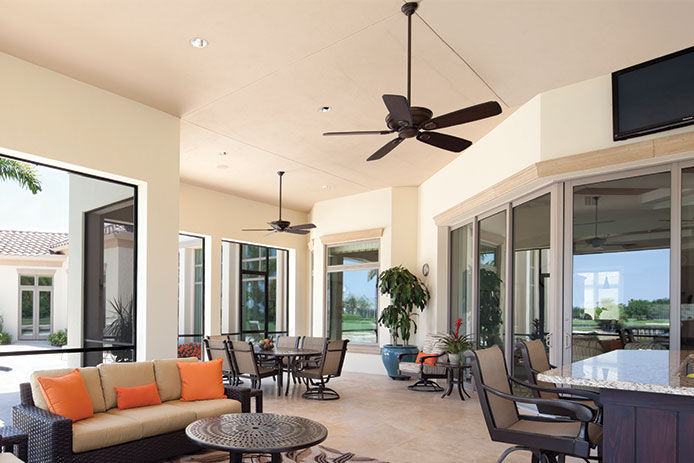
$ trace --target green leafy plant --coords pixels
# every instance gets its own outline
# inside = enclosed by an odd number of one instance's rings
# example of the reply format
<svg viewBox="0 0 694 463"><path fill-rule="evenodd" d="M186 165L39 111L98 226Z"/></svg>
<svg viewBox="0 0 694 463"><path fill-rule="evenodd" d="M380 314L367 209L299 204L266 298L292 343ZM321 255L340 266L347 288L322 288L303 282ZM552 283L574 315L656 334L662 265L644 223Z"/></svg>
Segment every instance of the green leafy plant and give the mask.
<svg viewBox="0 0 694 463"><path fill-rule="evenodd" d="M480 347L485 348L497 344L502 344L500 334L500 329L503 317L502 311L500 306L501 296L501 285L502 281L496 272L485 268L481 268L479 282L480 286L479 305Z"/></svg>
<svg viewBox="0 0 694 463"><path fill-rule="evenodd" d="M14 160L0 157L0 180L14 180L18 182L20 186L29 190L34 194L35 194L42 190L41 183L34 167L28 164Z"/></svg>
<svg viewBox="0 0 694 463"><path fill-rule="evenodd" d="M2 315L0 315L0 345L4 345L12 343L11 342L11 335L8 333L4 331L4 320Z"/></svg>
<svg viewBox="0 0 694 463"><path fill-rule="evenodd" d="M63 330L59 330L59 331L52 333L48 335L47 340L51 346L57 347L61 347L67 344L67 333Z"/></svg>
<svg viewBox="0 0 694 463"><path fill-rule="evenodd" d="M378 286L381 293L390 297L390 304L381 313L378 322L389 329L394 344L397 345L398 338L402 338L403 342L407 345L413 329L416 334L417 326L413 318L415 314L415 309L424 310L430 298L429 289L413 274L401 265L382 271L378 277Z"/></svg>
<svg viewBox="0 0 694 463"><path fill-rule="evenodd" d="M456 322L456 328L455 332L452 332L445 335L437 335L436 337L446 348L446 352L453 354L459 354L473 347L473 343L469 335L464 334L460 336L460 329L462 325L462 319L458 318Z"/></svg>
<svg viewBox="0 0 694 463"><path fill-rule="evenodd" d="M104 336L113 338L113 341L119 344L132 344L133 340L134 327L133 312L133 302L132 297L127 302L123 302L120 298L109 301L111 307L115 316L114 320L104 329ZM132 350L120 350L112 352L116 362L126 362L133 361L133 354Z"/></svg>

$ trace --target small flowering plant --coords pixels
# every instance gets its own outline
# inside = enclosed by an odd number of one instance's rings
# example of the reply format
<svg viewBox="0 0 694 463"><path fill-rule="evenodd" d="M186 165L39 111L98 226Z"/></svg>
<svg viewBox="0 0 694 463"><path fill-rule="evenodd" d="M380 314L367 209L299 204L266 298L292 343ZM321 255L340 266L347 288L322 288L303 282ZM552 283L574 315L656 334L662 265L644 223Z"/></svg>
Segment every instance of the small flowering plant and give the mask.
<svg viewBox="0 0 694 463"><path fill-rule="evenodd" d="M196 357L201 360L201 345L198 343L182 343L184 344L179 344L178 349L178 353L177 357L180 358Z"/></svg>
<svg viewBox="0 0 694 463"><path fill-rule="evenodd" d="M458 318L455 325L456 328L454 334L453 332L445 335L440 335L436 336L438 340L442 342L446 347L446 352L453 354L459 354L473 347L473 344L470 338L470 335L460 334L460 329L463 323L461 318Z"/></svg>

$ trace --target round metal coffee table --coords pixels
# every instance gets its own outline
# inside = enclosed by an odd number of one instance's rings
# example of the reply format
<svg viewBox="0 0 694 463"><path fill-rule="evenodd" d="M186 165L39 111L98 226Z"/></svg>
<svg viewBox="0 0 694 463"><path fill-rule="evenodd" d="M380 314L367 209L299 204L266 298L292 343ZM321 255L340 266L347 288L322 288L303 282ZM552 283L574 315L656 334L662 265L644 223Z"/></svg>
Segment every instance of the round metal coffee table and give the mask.
<svg viewBox="0 0 694 463"><path fill-rule="evenodd" d="M228 451L230 455L230 462L240 463L244 453L263 454L270 454L272 463L280 463L282 459L281 453L310 447L325 441L328 431L322 424L302 417L263 413L238 413L206 418L194 422L187 426L186 431L187 436L201 446Z"/></svg>

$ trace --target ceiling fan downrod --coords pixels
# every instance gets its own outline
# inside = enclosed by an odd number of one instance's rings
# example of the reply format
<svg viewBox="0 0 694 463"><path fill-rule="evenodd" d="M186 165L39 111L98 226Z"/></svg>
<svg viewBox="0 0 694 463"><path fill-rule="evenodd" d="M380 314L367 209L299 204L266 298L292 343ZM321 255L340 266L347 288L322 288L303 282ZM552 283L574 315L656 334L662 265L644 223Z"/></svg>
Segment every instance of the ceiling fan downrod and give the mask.
<svg viewBox="0 0 694 463"><path fill-rule="evenodd" d="M418 8L418 2L408 2L401 7L401 11L407 16L408 23L407 40L407 96L408 104L411 108L411 49L412 27L412 16Z"/></svg>

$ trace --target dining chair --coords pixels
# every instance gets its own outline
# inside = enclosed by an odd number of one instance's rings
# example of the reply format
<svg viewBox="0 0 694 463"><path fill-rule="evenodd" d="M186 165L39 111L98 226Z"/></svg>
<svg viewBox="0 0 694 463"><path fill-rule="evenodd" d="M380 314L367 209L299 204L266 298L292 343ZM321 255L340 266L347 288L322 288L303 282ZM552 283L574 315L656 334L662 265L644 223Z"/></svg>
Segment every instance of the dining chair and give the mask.
<svg viewBox="0 0 694 463"><path fill-rule="evenodd" d="M515 444L503 452L497 463L501 463L510 454L516 451L523 450L531 452L533 463L564 463L567 455L587 460L592 459L601 460L602 426L595 422L596 416L595 410L574 401L559 399L547 399L512 395L511 385L513 378L509 376L504 355L498 345L486 349L466 352L464 356L470 360L473 378L486 425L492 441ZM519 414L518 403L531 404L537 406L552 406L559 413L554 417L524 414ZM591 456L591 450L598 448L598 457Z"/></svg>
<svg viewBox="0 0 694 463"><path fill-rule="evenodd" d="M218 335L214 336L207 336L203 339L203 343L208 361L209 360L214 360L218 358L223 358L222 369L223 378L227 380L232 385L237 385L241 383L235 368L234 361L225 341L227 341L227 337L222 335Z"/></svg>
<svg viewBox="0 0 694 463"><path fill-rule="evenodd" d="M583 404L597 411L598 415L598 422L602 422L602 406L598 393L574 388L561 388L561 393L545 391L548 389L557 389L557 384L537 380L537 375L551 369L557 368L550 364L544 344L540 339L536 340L518 342L516 347L520 350L524 365L529 373L528 378L528 384L541 388L530 388L534 397L546 399L561 399L572 400ZM551 415L557 415L560 411L550 404L542 404L537 406L538 412Z"/></svg>
<svg viewBox="0 0 694 463"><path fill-rule="evenodd" d="M301 337L299 336L278 336L275 343L276 348L281 348L294 349L298 348ZM281 366L283 372L290 372L290 359L284 356L281 360ZM293 374L291 376L294 383L296 383L296 379Z"/></svg>
<svg viewBox="0 0 694 463"><path fill-rule="evenodd" d="M305 336L301 341L301 348L318 352L323 352L326 345L328 341L328 337L317 337ZM306 358L302 360L299 367L300 369L309 368L317 368L319 365L320 357L316 357Z"/></svg>
<svg viewBox="0 0 694 463"><path fill-rule="evenodd" d="M232 355L239 377L248 377L251 381L251 388L260 389L261 385L261 379L269 377L275 377L281 373L275 368L270 368L259 365L258 360L251 343L246 341L224 341Z"/></svg>
<svg viewBox="0 0 694 463"><path fill-rule="evenodd" d="M324 345L323 352L319 362L319 366L315 368L307 368L296 372L297 377L304 380L307 390L302 394L302 398L314 400L335 400L340 398L339 394L334 390L326 386L330 379L335 378L340 376L346 355L348 340L334 340Z"/></svg>

